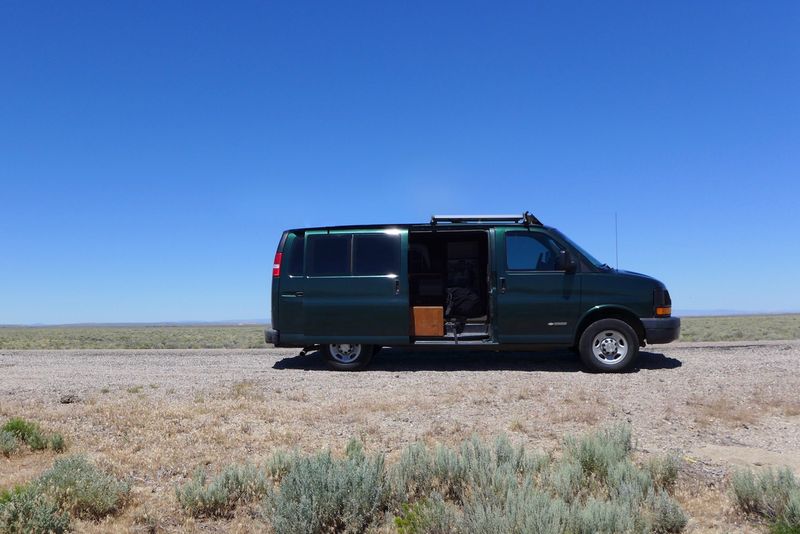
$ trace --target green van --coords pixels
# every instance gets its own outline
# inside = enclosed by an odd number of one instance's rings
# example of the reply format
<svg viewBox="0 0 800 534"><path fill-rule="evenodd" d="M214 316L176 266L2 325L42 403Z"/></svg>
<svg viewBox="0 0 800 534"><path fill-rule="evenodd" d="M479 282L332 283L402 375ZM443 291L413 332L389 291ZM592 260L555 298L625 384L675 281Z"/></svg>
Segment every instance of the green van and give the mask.
<svg viewBox="0 0 800 534"><path fill-rule="evenodd" d="M271 328L266 331L266 341L278 347L319 347L330 366L338 370L362 370L377 351L386 346L429 349L530 350L576 348L588 369L613 372L629 367L645 344L669 343L679 337L680 319L671 315L671 298L663 283L642 274L618 271L598 261L555 228L545 226L527 211L521 216L434 216L429 223L308 228L284 231L274 259L272 279Z"/></svg>

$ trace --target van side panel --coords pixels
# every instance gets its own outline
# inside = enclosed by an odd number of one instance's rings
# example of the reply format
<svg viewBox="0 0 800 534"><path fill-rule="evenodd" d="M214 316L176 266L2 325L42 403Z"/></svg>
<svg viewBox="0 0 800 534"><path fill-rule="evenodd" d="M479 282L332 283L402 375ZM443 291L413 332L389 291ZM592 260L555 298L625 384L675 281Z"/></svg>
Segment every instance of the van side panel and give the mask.
<svg viewBox="0 0 800 534"><path fill-rule="evenodd" d="M378 236L386 232L364 230L343 232L311 231L306 234L306 282L303 302L304 310L304 340L306 344L343 342L385 345L404 345L409 343L409 304L407 254L409 232L397 230L391 235L398 248L393 272L389 274L361 275L352 267L359 237L369 235ZM351 261L348 273L314 273L313 262L325 267L325 262L322 258L314 259L314 235L349 237L352 241L349 250ZM329 262L333 269L336 262Z"/></svg>

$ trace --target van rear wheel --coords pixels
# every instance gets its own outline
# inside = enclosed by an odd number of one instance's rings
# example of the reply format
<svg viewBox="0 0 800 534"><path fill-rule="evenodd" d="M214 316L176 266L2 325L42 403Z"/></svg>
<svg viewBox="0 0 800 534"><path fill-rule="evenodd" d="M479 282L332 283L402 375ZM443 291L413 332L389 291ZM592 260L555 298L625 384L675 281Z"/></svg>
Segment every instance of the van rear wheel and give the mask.
<svg viewBox="0 0 800 534"><path fill-rule="evenodd" d="M374 352L373 345L343 343L338 344L327 344L322 346L322 351L327 364L333 369L343 371L355 371L364 369L369 363Z"/></svg>
<svg viewBox="0 0 800 534"><path fill-rule="evenodd" d="M592 370L603 372L620 372L627 368L637 358L639 351L639 339L634 329L627 323L618 319L602 319L591 324L586 328L581 336L579 344L579 350L583 363Z"/></svg>

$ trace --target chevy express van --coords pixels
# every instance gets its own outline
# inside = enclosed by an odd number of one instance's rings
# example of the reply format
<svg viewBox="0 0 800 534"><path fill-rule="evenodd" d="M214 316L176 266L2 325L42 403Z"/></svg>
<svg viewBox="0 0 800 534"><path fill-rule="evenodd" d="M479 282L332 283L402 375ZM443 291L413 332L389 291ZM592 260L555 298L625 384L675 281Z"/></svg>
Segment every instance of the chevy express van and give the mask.
<svg viewBox="0 0 800 534"><path fill-rule="evenodd" d="M589 370L619 372L632 364L644 344L669 343L679 337L680 319L671 315L671 298L663 283L641 274L616 270L599 261L554 228L545 226L527 211L521 216L434 216L429 223L307 228L284 231L274 261L272 276L271 328L266 331L267 342L279 347L319 348L331 367L338 370L362 370L381 347L505 350L576 349Z"/></svg>

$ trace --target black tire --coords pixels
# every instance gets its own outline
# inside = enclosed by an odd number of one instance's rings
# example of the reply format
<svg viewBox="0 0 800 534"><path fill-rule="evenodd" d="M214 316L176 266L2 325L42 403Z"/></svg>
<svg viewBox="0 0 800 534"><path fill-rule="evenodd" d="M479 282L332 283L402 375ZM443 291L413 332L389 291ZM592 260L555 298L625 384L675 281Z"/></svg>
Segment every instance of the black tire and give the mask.
<svg viewBox="0 0 800 534"><path fill-rule="evenodd" d="M374 353L374 347L371 345L359 344L326 344L321 346L321 350L326 362L332 369L340 371L358 371L367 367ZM351 351L356 351L355 356ZM343 350L346 345L347 349Z"/></svg>
<svg viewBox="0 0 800 534"><path fill-rule="evenodd" d="M578 346L582 362L592 371L607 372L619 372L624 370L632 364L638 356L640 340L634 328L624 321L617 319L602 319L589 325L582 334Z"/></svg>
<svg viewBox="0 0 800 534"><path fill-rule="evenodd" d="M373 345L373 350L372 355L373 357L379 353L384 348L383 346Z"/></svg>

